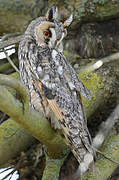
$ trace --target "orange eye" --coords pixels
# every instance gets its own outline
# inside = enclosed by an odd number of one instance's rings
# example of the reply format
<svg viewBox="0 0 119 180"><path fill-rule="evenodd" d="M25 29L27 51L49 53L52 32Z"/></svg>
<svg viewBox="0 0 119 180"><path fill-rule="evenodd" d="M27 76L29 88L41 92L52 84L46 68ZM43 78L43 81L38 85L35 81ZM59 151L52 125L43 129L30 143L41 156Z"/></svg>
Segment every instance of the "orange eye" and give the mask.
<svg viewBox="0 0 119 180"><path fill-rule="evenodd" d="M44 31L43 34L47 37L51 37L51 32L49 31Z"/></svg>

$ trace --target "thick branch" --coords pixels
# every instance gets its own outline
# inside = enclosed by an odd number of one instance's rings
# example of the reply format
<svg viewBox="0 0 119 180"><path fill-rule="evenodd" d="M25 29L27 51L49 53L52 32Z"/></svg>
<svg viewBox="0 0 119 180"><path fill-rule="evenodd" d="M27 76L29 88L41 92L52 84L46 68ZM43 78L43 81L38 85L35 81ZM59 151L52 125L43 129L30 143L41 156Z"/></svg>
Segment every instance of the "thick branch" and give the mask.
<svg viewBox="0 0 119 180"><path fill-rule="evenodd" d="M46 157L46 162L45 171L44 169L42 180L59 180L59 175L62 164L63 166L64 161L66 158L66 156L65 156L61 159L50 159L47 155Z"/></svg>
<svg viewBox="0 0 119 180"><path fill-rule="evenodd" d="M5 73L7 70L13 69L11 65L9 63L5 63L1 65L0 66L0 73L4 73L3 72ZM13 62L15 65L18 65L18 60L16 59L14 59Z"/></svg>
<svg viewBox="0 0 119 180"><path fill-rule="evenodd" d="M25 150L31 145L36 142L36 139L34 138L27 132L22 128L15 122L11 119L9 119L0 125L0 165L2 168L5 163L9 163L9 160L17 156L20 152Z"/></svg>
<svg viewBox="0 0 119 180"><path fill-rule="evenodd" d="M17 43L20 42L23 36L22 35L20 36L13 38L15 39L7 40L0 42L0 49L2 49L9 46Z"/></svg>
<svg viewBox="0 0 119 180"><path fill-rule="evenodd" d="M19 92L22 97L24 101L24 106L17 100L7 91L7 89L1 86L0 87L0 109L7 114L17 122L27 131L33 135L35 137L45 144L48 150L49 155L55 158L59 157L59 155L63 154L67 148L67 147L58 133L55 133L53 129L51 129L51 127L49 123L44 117L42 114L40 114L32 109L28 106L28 102L29 98L28 99L28 94L25 87L17 80L15 80L12 78L8 78L8 77L4 75L0 75L0 84L9 85L9 86L14 88ZM24 108L25 106L25 110Z"/></svg>
<svg viewBox="0 0 119 180"><path fill-rule="evenodd" d="M119 60L119 52L117 53L115 53L111 55L98 60L94 63L88 65L83 68L80 69L80 72L88 72L96 70L101 67L104 63L108 63L112 61Z"/></svg>

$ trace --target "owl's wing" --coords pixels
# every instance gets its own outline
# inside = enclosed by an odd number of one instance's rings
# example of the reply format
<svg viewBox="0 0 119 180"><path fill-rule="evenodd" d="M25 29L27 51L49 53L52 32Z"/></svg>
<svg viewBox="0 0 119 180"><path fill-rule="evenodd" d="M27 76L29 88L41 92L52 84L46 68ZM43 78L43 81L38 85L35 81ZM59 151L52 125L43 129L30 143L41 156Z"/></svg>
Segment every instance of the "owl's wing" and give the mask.
<svg viewBox="0 0 119 180"><path fill-rule="evenodd" d="M69 78L72 83L75 87L75 89L85 97L85 98L90 99L91 99L91 96L92 92L88 89L84 85L78 76L74 69L69 62L70 61L67 61L63 53L62 52L62 56L64 60L64 65L65 71L70 78Z"/></svg>
<svg viewBox="0 0 119 180"><path fill-rule="evenodd" d="M80 100L77 95L77 91L81 90L82 94L83 92L86 97L88 97L88 92L76 75L75 71L73 69L67 62L65 58L62 53L54 52L50 52L52 51L44 49L39 50L37 50L37 48L35 53L31 53L29 52L28 56L30 60L35 60L31 67L31 71L34 79L34 83L36 83L36 87L39 89L39 93L41 93L47 101L50 107L59 120L61 126L64 133L65 138L70 146L73 146L72 150L76 157L76 154L79 154L78 157L79 162L83 159L84 155L87 151L93 154L93 151L91 145L91 140L90 135L88 131L83 108Z"/></svg>

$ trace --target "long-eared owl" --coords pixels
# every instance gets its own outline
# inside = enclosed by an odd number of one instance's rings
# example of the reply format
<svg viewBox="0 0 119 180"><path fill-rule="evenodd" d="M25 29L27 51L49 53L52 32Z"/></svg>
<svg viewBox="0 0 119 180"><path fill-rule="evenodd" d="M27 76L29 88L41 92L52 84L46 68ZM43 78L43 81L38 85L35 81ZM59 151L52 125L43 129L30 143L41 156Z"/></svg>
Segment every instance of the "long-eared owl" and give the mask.
<svg viewBox="0 0 119 180"><path fill-rule="evenodd" d="M30 102L32 107L36 110L44 113L47 119L51 118L51 122L54 124L55 128L60 128L62 131L66 142L71 149L74 155L77 159L82 169L85 162L87 161L87 165L93 163L94 151L92 146L92 142L87 126L86 118L81 100L80 92L85 98L90 98L90 94L89 90L85 87L77 75L75 71L68 61L64 55L63 50L62 40L67 34L66 28L70 25L73 19L72 15L63 23L59 20L58 16L58 12L57 8L53 6L53 7L49 9L45 16L46 17L40 17L32 21L25 32L24 36L20 43L19 48L18 57L19 55L20 72L21 80L28 88L30 96Z"/></svg>

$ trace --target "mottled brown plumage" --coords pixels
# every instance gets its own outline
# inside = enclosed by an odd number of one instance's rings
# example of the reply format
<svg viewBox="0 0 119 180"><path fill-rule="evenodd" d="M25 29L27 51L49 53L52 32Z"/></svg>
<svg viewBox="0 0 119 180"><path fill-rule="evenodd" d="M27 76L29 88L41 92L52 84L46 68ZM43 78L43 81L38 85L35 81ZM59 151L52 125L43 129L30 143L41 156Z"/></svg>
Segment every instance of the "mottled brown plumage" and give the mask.
<svg viewBox="0 0 119 180"><path fill-rule="evenodd" d="M48 10L45 17L40 17L30 23L19 46L19 53L20 73L21 79L26 86L28 87L31 100L31 105L34 109L38 111L42 111L47 118L51 118L51 122L54 124L55 128L59 128L62 129L66 142L70 147L75 156L79 162L83 167L84 156L88 153L89 164L93 161L94 151L93 151L91 138L88 129L84 111L80 96L80 93L87 98L90 98L90 94L89 90L85 87L70 64L66 59L63 52L62 40L66 36L67 32L66 27L69 26L72 21L72 14L63 24L58 18L58 12L56 7L52 7L52 8Z"/></svg>

